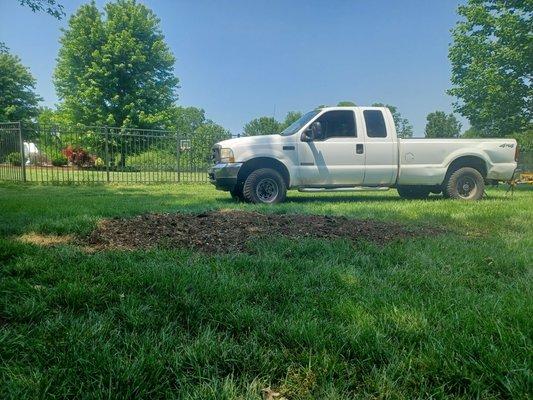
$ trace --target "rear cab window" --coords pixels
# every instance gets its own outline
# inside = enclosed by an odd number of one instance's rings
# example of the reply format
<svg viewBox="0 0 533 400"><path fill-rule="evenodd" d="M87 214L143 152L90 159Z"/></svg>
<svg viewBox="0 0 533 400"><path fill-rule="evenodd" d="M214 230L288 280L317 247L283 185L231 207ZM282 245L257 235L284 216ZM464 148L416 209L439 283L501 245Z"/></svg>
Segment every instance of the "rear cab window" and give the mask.
<svg viewBox="0 0 533 400"><path fill-rule="evenodd" d="M387 138L387 131L385 121L383 114L381 110L365 110L363 111L367 135L370 138Z"/></svg>

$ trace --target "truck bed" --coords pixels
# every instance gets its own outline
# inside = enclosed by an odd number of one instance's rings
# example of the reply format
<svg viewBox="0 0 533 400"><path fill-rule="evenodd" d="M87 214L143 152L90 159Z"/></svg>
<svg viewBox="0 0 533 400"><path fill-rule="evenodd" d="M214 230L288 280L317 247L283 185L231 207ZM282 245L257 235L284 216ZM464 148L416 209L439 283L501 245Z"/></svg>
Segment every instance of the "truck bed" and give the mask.
<svg viewBox="0 0 533 400"><path fill-rule="evenodd" d="M398 139L399 163L399 173L397 183L401 185L437 185L444 181L449 164L460 157L478 157L484 161L487 169L487 179L506 180L511 179L516 165L514 160L517 143L514 139L421 139Z"/></svg>

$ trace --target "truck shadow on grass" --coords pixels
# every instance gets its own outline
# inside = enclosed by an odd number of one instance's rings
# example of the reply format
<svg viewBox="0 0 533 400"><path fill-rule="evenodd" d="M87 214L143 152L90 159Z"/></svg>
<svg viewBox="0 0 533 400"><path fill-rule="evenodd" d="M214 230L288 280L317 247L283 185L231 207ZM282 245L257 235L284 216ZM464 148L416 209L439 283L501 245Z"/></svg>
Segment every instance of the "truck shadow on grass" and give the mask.
<svg viewBox="0 0 533 400"><path fill-rule="evenodd" d="M372 195L365 195L363 196L355 194L353 195L326 195L304 196L288 196L286 201L289 202L300 203L323 202L398 202L407 202L412 200L403 199L398 196ZM423 200L426 201L432 201L443 200L442 195L435 195Z"/></svg>
<svg viewBox="0 0 533 400"><path fill-rule="evenodd" d="M284 203L282 204L299 203L310 203L321 202L325 203L329 202L334 203L369 203L373 202L382 203L391 203L398 202L404 203L414 200L409 200L403 199L398 196L389 196L371 195L359 196L355 193L353 196L347 195L312 195L308 196L304 195L292 195L289 193ZM228 197L221 196L216 199L219 203L234 204L246 204L243 202L235 200L228 196ZM435 195L423 200L424 201L432 201L445 200L441 195Z"/></svg>

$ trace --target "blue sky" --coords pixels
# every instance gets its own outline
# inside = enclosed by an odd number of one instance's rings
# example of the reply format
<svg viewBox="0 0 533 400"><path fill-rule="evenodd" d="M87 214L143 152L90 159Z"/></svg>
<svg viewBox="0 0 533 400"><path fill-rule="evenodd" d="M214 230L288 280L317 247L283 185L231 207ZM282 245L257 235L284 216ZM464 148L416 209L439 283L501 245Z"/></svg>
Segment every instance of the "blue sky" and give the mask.
<svg viewBox="0 0 533 400"><path fill-rule="evenodd" d="M161 26L167 42L177 59L175 71L180 80L179 105L204 107L208 117L239 134L244 124L254 117L267 115L282 119L287 112L293 110L307 111L321 104L334 104L342 100L350 100L362 105L380 102L396 105L414 126L415 136L423 135L426 114L436 110L452 111L453 98L445 94L450 85L450 65L447 57L451 29L458 19L456 9L461 0L375 0L271 1L143 0L161 19ZM51 77L59 47L60 28L66 26L69 15L84 1L63 0L68 18L58 21L44 13L34 13L14 0L0 0L0 38L30 69L37 80L37 91L44 99L43 104L53 106L57 99ZM468 123L462 118L463 130ZM101 8L105 1L96 1Z"/></svg>

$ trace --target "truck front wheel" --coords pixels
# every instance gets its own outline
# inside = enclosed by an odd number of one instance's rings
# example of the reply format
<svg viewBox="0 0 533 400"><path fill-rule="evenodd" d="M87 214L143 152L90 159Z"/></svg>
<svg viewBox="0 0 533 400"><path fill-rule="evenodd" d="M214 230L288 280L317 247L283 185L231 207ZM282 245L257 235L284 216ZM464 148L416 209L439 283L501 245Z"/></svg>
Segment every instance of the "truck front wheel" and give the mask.
<svg viewBox="0 0 533 400"><path fill-rule="evenodd" d="M406 199L426 199L429 195L431 188L424 186L398 186L397 189L399 196Z"/></svg>
<svg viewBox="0 0 533 400"><path fill-rule="evenodd" d="M446 183L443 191L447 197L454 199L465 200L478 200L482 198L485 186L483 177L477 169L469 167L462 167L453 172Z"/></svg>
<svg viewBox="0 0 533 400"><path fill-rule="evenodd" d="M243 189L243 196L245 200L254 203L273 204L285 201L287 188L282 176L275 170L268 168L262 168L254 171L246 178Z"/></svg>

